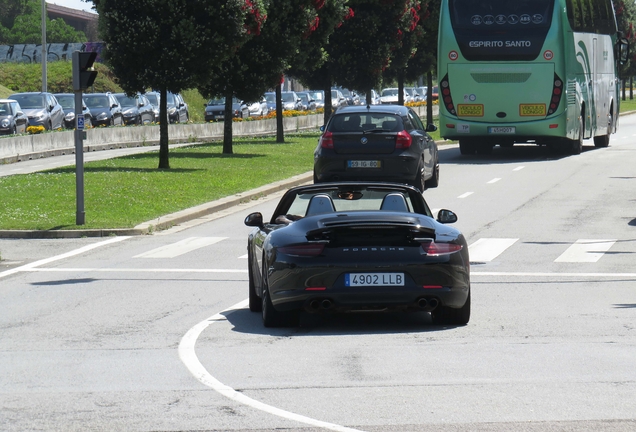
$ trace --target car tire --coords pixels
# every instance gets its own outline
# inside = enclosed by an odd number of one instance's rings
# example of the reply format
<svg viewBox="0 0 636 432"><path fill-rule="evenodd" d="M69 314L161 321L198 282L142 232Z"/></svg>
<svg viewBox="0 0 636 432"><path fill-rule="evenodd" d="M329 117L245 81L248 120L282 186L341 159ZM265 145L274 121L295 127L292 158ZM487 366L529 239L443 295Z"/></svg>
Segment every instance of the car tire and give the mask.
<svg viewBox="0 0 636 432"><path fill-rule="evenodd" d="M420 192L424 192L426 188L426 183L424 180L424 170L423 165L421 162L418 166L417 171L415 178L411 184L413 186L419 190Z"/></svg>
<svg viewBox="0 0 636 432"><path fill-rule="evenodd" d="M432 177L428 180L426 181L425 186L427 189L430 188L437 188L439 185L439 163L436 163L434 168Z"/></svg>
<svg viewBox="0 0 636 432"><path fill-rule="evenodd" d="M277 327L292 327L298 325L298 311L281 312L276 310L270 298L269 293L268 285L265 274L263 275L262 300L262 315L263 325L268 328Z"/></svg>
<svg viewBox="0 0 636 432"><path fill-rule="evenodd" d="M249 296L249 307L250 311L255 312L262 312L262 302L256 293L252 260L252 255L251 250L248 254L248 274Z"/></svg>
<svg viewBox="0 0 636 432"><path fill-rule="evenodd" d="M437 325L453 325L462 326L469 323L471 311L471 293L469 288L468 296L464 305L459 308L453 308L445 306L439 306L431 312L433 323Z"/></svg>

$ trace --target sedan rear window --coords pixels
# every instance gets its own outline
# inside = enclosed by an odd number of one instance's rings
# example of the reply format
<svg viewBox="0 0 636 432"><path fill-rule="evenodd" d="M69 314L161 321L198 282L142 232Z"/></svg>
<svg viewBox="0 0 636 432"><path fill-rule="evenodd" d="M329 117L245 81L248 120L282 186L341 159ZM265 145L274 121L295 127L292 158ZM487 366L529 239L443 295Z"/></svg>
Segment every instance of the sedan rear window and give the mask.
<svg viewBox="0 0 636 432"><path fill-rule="evenodd" d="M376 113L345 113L334 116L327 129L332 132L393 132L402 130L402 123L400 118L392 114Z"/></svg>

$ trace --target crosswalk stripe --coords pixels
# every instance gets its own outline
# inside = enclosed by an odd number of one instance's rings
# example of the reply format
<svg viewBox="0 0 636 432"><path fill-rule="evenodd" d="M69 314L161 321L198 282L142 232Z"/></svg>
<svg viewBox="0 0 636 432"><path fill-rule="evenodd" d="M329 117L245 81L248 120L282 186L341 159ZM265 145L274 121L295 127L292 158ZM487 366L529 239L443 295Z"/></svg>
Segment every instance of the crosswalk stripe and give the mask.
<svg viewBox="0 0 636 432"><path fill-rule="evenodd" d="M499 238L482 238L469 246L469 255L471 262L489 262L493 260L516 242L519 239Z"/></svg>
<svg viewBox="0 0 636 432"><path fill-rule="evenodd" d="M214 244L226 239L228 237L190 237L175 243L163 246L135 256L133 258L173 258L200 248Z"/></svg>
<svg viewBox="0 0 636 432"><path fill-rule="evenodd" d="M591 263L597 262L614 244L618 240L593 240L579 239L573 244L561 255L553 262L576 263L584 262Z"/></svg>

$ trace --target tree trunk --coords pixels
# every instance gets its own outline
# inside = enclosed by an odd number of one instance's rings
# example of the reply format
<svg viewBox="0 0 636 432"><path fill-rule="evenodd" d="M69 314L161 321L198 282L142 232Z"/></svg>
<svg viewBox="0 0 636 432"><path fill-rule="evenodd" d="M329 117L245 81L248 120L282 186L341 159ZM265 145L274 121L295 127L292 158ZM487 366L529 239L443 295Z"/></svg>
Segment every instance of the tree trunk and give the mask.
<svg viewBox="0 0 636 432"><path fill-rule="evenodd" d="M323 124L326 125L331 116L333 110L332 103L331 82L327 82L323 89L325 98L324 113L324 120Z"/></svg>
<svg viewBox="0 0 636 432"><path fill-rule="evenodd" d="M160 119L159 162L158 169L170 169L169 160L169 142L168 127L167 98L167 89L163 86L160 90Z"/></svg>
<svg viewBox="0 0 636 432"><path fill-rule="evenodd" d="M371 89L367 89L366 92L366 104L368 107L372 105L373 100L372 99L372 91Z"/></svg>
<svg viewBox="0 0 636 432"><path fill-rule="evenodd" d="M224 125L223 153L224 154L232 154L233 152L232 144L233 122L233 111L232 107L233 91L231 88L226 88L225 95Z"/></svg>
<svg viewBox="0 0 636 432"><path fill-rule="evenodd" d="M433 124L433 103L432 90L433 84L432 77L432 73L430 70L427 74L427 103L426 118L427 116L426 124Z"/></svg>
<svg viewBox="0 0 636 432"><path fill-rule="evenodd" d="M630 76L630 100L633 100L633 76Z"/></svg>
<svg viewBox="0 0 636 432"><path fill-rule="evenodd" d="M398 82L398 105L400 105L404 106L405 102L404 97L404 78L402 74L398 74L397 80Z"/></svg>
<svg viewBox="0 0 636 432"><path fill-rule="evenodd" d="M279 83L276 88L276 130L277 128L276 137L276 143L284 143L284 131L282 109L282 84Z"/></svg>

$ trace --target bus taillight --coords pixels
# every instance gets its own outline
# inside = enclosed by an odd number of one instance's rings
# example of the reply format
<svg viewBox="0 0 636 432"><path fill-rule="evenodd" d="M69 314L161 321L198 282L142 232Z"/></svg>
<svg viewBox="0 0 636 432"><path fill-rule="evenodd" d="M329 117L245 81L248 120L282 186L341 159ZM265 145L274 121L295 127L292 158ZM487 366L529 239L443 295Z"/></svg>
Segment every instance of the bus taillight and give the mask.
<svg viewBox="0 0 636 432"><path fill-rule="evenodd" d="M447 74L440 83L441 93L440 97L442 98L447 109L451 114L456 115L456 111L452 99L449 85L448 76Z"/></svg>
<svg viewBox="0 0 636 432"><path fill-rule="evenodd" d="M551 100L549 105L548 114L549 115L553 114L557 109L560 103L561 98L563 93L563 82L556 74L554 75L553 90Z"/></svg>

